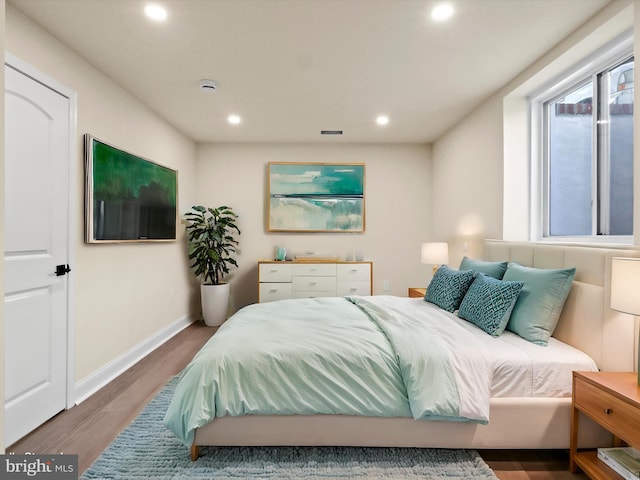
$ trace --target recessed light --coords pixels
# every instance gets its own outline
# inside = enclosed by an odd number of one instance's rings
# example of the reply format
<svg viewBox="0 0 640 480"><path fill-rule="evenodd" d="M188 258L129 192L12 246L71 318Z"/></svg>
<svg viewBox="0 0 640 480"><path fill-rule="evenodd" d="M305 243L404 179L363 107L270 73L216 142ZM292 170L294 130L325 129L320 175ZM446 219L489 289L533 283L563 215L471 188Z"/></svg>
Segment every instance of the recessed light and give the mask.
<svg viewBox="0 0 640 480"><path fill-rule="evenodd" d="M233 114L234 115L229 115L228 120L229 123L235 125L236 125L242 122L240 116Z"/></svg>
<svg viewBox="0 0 640 480"><path fill-rule="evenodd" d="M168 15L167 10L163 7L157 4L147 4L144 9L145 14L151 19L157 21L165 21Z"/></svg>
<svg viewBox="0 0 640 480"><path fill-rule="evenodd" d="M385 115L381 115L376 118L376 123L379 125L387 125L389 122L389 118Z"/></svg>
<svg viewBox="0 0 640 480"><path fill-rule="evenodd" d="M452 4L448 3L440 3L433 8L431 12L431 16L434 21L440 22L445 21L451 18L454 12L454 8Z"/></svg>

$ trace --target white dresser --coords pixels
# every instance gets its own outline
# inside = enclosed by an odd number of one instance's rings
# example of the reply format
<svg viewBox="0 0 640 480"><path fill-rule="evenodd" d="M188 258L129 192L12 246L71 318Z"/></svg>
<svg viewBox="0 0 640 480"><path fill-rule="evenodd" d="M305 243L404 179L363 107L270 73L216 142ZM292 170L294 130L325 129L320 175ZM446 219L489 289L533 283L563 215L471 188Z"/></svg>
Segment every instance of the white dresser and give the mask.
<svg viewBox="0 0 640 480"><path fill-rule="evenodd" d="M355 295L372 295L372 262L305 262L259 261L258 265L259 269L259 303L285 299Z"/></svg>

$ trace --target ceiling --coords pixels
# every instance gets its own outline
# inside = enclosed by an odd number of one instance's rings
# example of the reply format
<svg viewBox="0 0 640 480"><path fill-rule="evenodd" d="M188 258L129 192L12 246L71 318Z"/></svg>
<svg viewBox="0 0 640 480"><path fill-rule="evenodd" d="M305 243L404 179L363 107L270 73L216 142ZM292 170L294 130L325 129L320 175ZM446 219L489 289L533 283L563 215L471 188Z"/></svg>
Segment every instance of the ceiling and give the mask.
<svg viewBox="0 0 640 480"><path fill-rule="evenodd" d="M430 143L607 4L610 0L453 0L456 12L450 21L437 24L430 19L430 9L438 2L426 0L156 0L168 10L168 19L161 23L149 21L142 12L146 2L139 0L7 0L14 6L196 142L287 142ZM219 86L215 92L200 89L200 79L214 79ZM389 116L389 124L381 128L374 122L379 113ZM320 130L343 130L343 136L320 136ZM243 119L237 126L227 123L228 114L237 114Z"/></svg>

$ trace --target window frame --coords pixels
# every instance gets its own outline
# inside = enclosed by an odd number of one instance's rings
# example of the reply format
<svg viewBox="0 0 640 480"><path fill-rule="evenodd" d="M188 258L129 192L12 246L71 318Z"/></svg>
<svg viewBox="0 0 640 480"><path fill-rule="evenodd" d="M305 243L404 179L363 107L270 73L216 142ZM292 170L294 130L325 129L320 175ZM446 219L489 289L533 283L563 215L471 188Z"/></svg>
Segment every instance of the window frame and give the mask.
<svg viewBox="0 0 640 480"><path fill-rule="evenodd" d="M626 32L618 38L594 52L581 62L570 67L528 97L530 120L530 177L531 181L530 200L530 240L554 243L586 243L632 245L634 235L615 235L597 234L599 209L605 208L598 198L599 185L604 179L598 176L598 165L600 161L603 146L599 140L599 119L597 113L600 107L598 76L605 71L613 68L634 57L632 32ZM545 110L545 105L592 81L594 86L592 105L597 106L592 117L592 150L594 157L592 161L592 178L598 181L592 181L592 198L597 200L597 206L592 209L592 235L565 236L549 235L549 150L547 130L548 120Z"/></svg>

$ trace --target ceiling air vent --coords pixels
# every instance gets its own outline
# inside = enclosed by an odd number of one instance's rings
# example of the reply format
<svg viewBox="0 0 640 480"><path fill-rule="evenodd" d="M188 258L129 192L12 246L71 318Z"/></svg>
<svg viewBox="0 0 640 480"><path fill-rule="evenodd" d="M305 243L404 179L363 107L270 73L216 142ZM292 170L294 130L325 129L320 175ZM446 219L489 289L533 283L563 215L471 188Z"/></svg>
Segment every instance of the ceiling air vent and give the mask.
<svg viewBox="0 0 640 480"><path fill-rule="evenodd" d="M340 130L321 130L321 135L342 135L344 131Z"/></svg>
<svg viewBox="0 0 640 480"><path fill-rule="evenodd" d="M210 92L214 92L217 88L217 84L216 81L208 79L202 79L200 82L200 87L202 91Z"/></svg>

